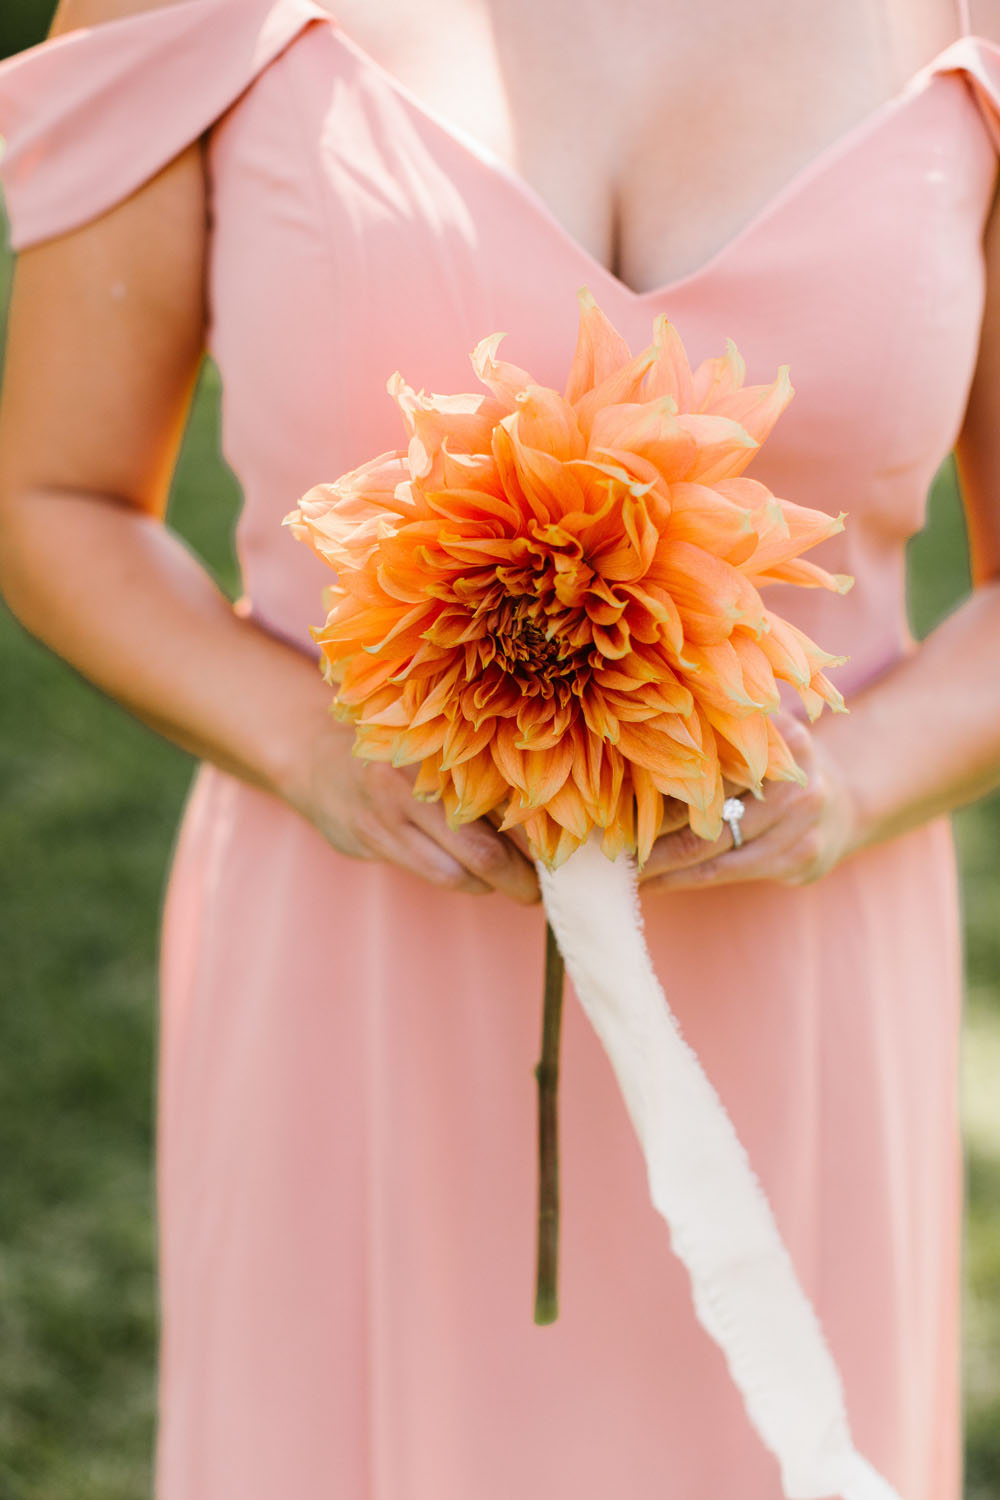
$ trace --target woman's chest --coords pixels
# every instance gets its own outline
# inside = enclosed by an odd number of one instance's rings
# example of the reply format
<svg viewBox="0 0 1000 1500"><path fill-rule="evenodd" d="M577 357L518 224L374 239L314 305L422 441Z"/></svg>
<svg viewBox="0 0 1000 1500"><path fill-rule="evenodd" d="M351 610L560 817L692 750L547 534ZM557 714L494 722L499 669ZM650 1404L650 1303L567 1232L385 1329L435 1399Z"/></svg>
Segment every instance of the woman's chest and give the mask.
<svg viewBox="0 0 1000 1500"><path fill-rule="evenodd" d="M335 475L402 441L398 413L385 384L397 368L414 387L443 392L475 389L468 351L489 332L508 332L502 353L546 384L562 386L576 337L576 290L585 283L634 350L647 344L655 315L669 314L694 361L720 353L728 335L746 356L750 381L771 381L779 364L789 363L797 396L768 443L760 474L777 492L854 517L850 536L895 545L920 524L926 482L953 438L973 363L982 309L981 234L995 179L995 158L981 111L960 65L952 65L874 111L795 174L724 243L687 272L652 286L632 288L567 228L527 179L425 104L335 26L314 25L268 69L211 136L210 345L224 377L224 448L247 493L242 543L269 550L287 505L322 475ZM830 561L840 572L857 570L848 558Z"/></svg>
<svg viewBox="0 0 1000 1500"><path fill-rule="evenodd" d="M836 7L813 0L714 0L704 7L649 0L508 0L501 5L483 0L336 0L336 22L346 36L421 105L511 169L533 190L571 237L637 292L669 283L708 259L813 158L896 92L908 75L950 39L955 21L945 0L917 0L904 26L890 26L888 0L841 0Z"/></svg>

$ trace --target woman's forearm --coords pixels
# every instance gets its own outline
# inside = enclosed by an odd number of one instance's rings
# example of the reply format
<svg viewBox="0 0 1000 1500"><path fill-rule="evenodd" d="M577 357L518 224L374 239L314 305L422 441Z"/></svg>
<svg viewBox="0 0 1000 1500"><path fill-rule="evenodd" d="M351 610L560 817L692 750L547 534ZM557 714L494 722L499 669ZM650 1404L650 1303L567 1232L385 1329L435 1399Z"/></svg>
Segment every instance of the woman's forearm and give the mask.
<svg viewBox="0 0 1000 1500"><path fill-rule="evenodd" d="M0 545L0 591L21 623L105 693L185 750L277 795L288 796L311 745L330 730L330 693L312 659L238 614L181 540L158 520L108 496L54 491L33 493L5 506ZM1000 585L999 581L983 585L916 648L877 681L849 699L849 715L824 715L812 731L838 765L855 811L852 847L857 848L900 834L1000 786Z"/></svg>
<svg viewBox="0 0 1000 1500"><path fill-rule="evenodd" d="M848 700L849 715L824 716L813 732L832 755L846 783L855 811L855 849L902 833L984 795L1000 785L1000 579L982 585L907 656L875 682Z"/></svg>
<svg viewBox="0 0 1000 1500"><path fill-rule="evenodd" d="M180 539L160 522L123 501L85 493L47 491L6 499L0 536L0 588L12 612L27 629L138 718L191 753L268 790L285 794L309 741L329 729L330 693L313 660L239 615Z"/></svg>

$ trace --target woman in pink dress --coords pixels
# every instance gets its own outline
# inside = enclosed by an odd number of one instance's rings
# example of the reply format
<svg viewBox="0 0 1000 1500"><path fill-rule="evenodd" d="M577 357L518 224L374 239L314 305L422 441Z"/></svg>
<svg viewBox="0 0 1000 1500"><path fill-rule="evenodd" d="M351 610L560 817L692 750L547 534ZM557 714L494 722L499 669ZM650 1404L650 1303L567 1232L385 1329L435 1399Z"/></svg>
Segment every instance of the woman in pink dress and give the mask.
<svg viewBox="0 0 1000 1500"><path fill-rule="evenodd" d="M850 518L818 560L858 580L846 600L800 591L775 606L851 662L837 676L852 714L790 729L809 784L776 787L746 812L742 850L665 833L644 873L646 938L683 1028L734 1120L840 1369L856 1443L906 1500L959 1500L961 1471L959 1332L962 1165L956 1099L961 990L955 874L946 812L1000 782L1000 391L1000 248L991 209L996 178L1000 53L953 0L810 0L513 4L288 0L62 0L54 40L0 67L2 173L17 263L0 420L0 587L20 621L134 714L201 758L175 850L163 923L158 1138L161 1340L157 1500L606 1500L779 1500L779 1468L754 1431L648 1198L641 1159L603 1053L574 1006L564 1039L562 1314L551 1328L532 1326L535 1165L534 1079L543 924L533 869L515 846L485 825L449 831L439 808L412 800L408 773L352 760L349 733L331 718L308 627L320 620L324 568L278 524L306 488L400 442L388 373L438 392L470 389L469 349L488 332L507 330L506 356L560 387L576 340L576 288L585 283L636 350L667 311L696 361L734 338L757 382L788 361L798 393L753 470L778 493ZM245 491L237 538L246 594L234 610L161 519L199 359L207 348L223 373L223 448ZM922 523L929 479L957 440L979 587L918 649L905 625L904 545Z"/></svg>

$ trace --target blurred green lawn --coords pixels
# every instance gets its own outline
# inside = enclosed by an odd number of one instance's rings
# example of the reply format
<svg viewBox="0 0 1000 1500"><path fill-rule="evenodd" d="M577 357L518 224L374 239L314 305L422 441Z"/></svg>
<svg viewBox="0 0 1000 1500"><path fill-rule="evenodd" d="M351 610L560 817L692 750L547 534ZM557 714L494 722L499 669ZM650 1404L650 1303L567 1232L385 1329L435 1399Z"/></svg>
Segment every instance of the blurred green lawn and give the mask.
<svg viewBox="0 0 1000 1500"><path fill-rule="evenodd" d="M31 639L0 609L0 1030L0 1500L139 1500L150 1493L156 1318L151 1167L157 930L165 869L193 762L139 725ZM970 1198L966 1258L967 1500L998 1500L1000 1489L1000 932L995 918L1000 905L1000 800L993 798L957 818L963 862L969 981L964 1060ZM216 448L218 378L205 366L173 491L170 519L235 597L238 580L229 542L240 495ZM964 538L949 465L934 487L928 528L912 547L912 614L921 634L968 589ZM8 264L0 259L0 302L4 301Z"/></svg>

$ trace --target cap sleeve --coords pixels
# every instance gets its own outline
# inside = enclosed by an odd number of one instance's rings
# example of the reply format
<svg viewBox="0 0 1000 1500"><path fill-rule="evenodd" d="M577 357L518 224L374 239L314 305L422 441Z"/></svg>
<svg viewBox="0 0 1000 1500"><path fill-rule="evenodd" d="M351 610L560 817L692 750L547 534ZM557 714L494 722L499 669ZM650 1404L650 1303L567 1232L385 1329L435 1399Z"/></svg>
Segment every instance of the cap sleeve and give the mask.
<svg viewBox="0 0 1000 1500"><path fill-rule="evenodd" d="M185 0L58 36L0 63L0 172L15 251L80 226L125 198L207 129L302 30L316 22L330 23L330 13L312 0Z"/></svg>
<svg viewBox="0 0 1000 1500"><path fill-rule="evenodd" d="M969 34L952 45L942 57L938 66L940 71L956 71L964 75L982 114L984 125L996 150L1000 154L1000 47L985 39Z"/></svg>

